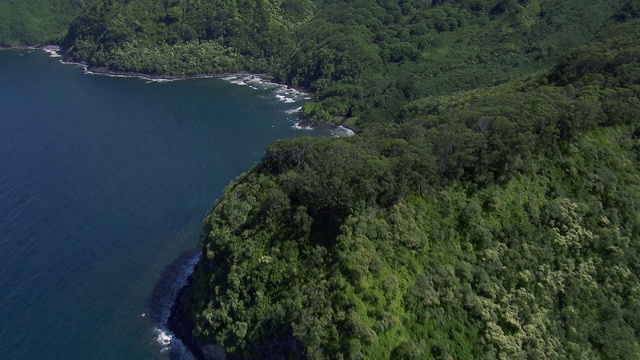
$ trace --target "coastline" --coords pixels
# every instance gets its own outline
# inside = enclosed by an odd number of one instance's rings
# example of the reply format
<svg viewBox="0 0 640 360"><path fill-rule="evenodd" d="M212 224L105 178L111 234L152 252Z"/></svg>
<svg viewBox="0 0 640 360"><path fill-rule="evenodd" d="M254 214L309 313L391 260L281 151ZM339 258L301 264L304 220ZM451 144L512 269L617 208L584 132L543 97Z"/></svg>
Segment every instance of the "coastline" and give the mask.
<svg viewBox="0 0 640 360"><path fill-rule="evenodd" d="M188 257L181 260L183 268L176 267L178 274L175 282L176 288L172 288L165 284L165 291L169 288L176 295L170 301L168 312L163 311L163 307L157 307L150 314L159 325L156 341L161 347L165 348L173 354L182 352L185 347L191 350L191 355L197 358L239 358L234 354L225 354L220 345L210 344L200 346L192 338L189 331L193 325L189 327L187 314L179 310L183 303L183 295L187 290L191 282L191 275L197 265ZM251 86L252 81L259 82L275 88L282 89L283 93L278 99L285 102L291 98L284 95L294 93L302 99L310 100L310 94L301 89L274 82L274 77L267 74L256 74L247 72L214 74L184 75L157 75L131 72L115 71L101 67L90 67L85 63L68 61L58 46L51 45L31 46L0 47L0 50L41 50L47 52L50 57L60 58L60 63L81 66L86 74L91 74L115 77L138 78L142 80L158 82L197 79L217 78L237 84ZM281 335L272 343L255 346L262 351L268 349L269 353L274 354L284 353L289 354L302 354L301 345L294 339L292 334L287 333ZM293 127L300 128L309 127L314 128L324 126L345 131L347 137L355 134L354 130L341 123L304 120L301 106L296 109L298 120ZM164 300L168 300L165 293ZM210 357L212 353L217 355Z"/></svg>
<svg viewBox="0 0 640 360"><path fill-rule="evenodd" d="M63 63L68 64L82 66L86 74L91 74L115 77L138 78L142 80L153 82L158 82L175 81L197 79L221 79L237 85L246 86L257 89L256 85L260 85L268 87L279 87L274 91L277 99L289 103L293 103L301 99L307 100L311 100L311 93L306 89L275 82L273 76L266 74L244 72L228 73L216 73L192 75L160 75L120 71L116 71L102 67L89 67L86 63L70 62L63 59ZM310 130L315 128L324 126L329 127L342 133L342 134L333 136L352 136L356 134L358 130L354 127L347 124L343 121L339 123L324 121L312 120L300 114L297 121L292 127L302 130ZM295 110L300 113L303 107L300 107Z"/></svg>
<svg viewBox="0 0 640 360"><path fill-rule="evenodd" d="M128 78L136 78L151 82L162 82L197 79L208 79L215 78L224 80L237 85L248 86L254 89L258 89L256 85L260 86L277 88L274 92L276 99L288 103L294 103L300 100L312 100L310 89L298 87L276 82L274 76L262 73L239 72L231 73L213 73L190 75L151 74L126 71L120 71L109 69L105 67L92 67L83 62L68 61L62 50L58 45L26 45L20 46L0 47L0 50L41 50L47 52L51 57L60 58L63 64L81 66L86 74ZM358 130L344 121L336 122L312 120L301 113L292 128L303 130L308 130L325 126L331 128L333 136L339 137L344 136L354 136ZM297 107L293 113L303 111L301 107Z"/></svg>
<svg viewBox="0 0 640 360"><path fill-rule="evenodd" d="M40 46L26 45L21 45L19 46L0 46L0 51L13 50L34 50L42 48Z"/></svg>
<svg viewBox="0 0 640 360"><path fill-rule="evenodd" d="M314 120L303 114L299 115L299 122L296 123L295 128L303 130L310 130L319 127L326 126L344 133L341 135L333 135L336 136L352 136L358 133L357 128L346 123L346 120L339 122L324 121Z"/></svg>
<svg viewBox="0 0 640 360"><path fill-rule="evenodd" d="M154 329L156 336L155 341L161 348L161 352L168 351L171 358L204 360L221 359L242 359L238 354L228 353L218 343L200 344L195 340L192 334L195 325L187 311L186 302L193 275L200 262L201 249L199 248L193 252L185 254L163 272L162 279L169 280L171 284L156 283L157 288L166 290L164 296L152 295L152 299L161 299L159 303L152 307L151 314L158 326ZM63 64L81 66L85 74L127 78L136 78L151 82L161 82L198 79L208 79L215 78L224 80L237 85L248 86L258 90L254 85L262 85L268 88L277 88L274 92L278 100L294 103L303 99L310 100L310 93L302 89L275 82L273 76L246 72L187 75L162 75L120 71L116 71L103 67L91 67L85 63L69 61L61 52L59 47L51 46L47 47L26 47L20 49L43 50L53 57L58 57ZM267 353L274 358L282 358L281 354L295 354L298 359L303 357L302 345L290 333L279 336L274 342L257 346L257 353ZM292 127L300 128L301 116L298 114L298 121ZM302 112L302 105L293 110L292 114ZM317 122L312 127L324 126L324 124ZM338 128L342 125L331 124L331 128Z"/></svg>
<svg viewBox="0 0 640 360"><path fill-rule="evenodd" d="M161 274L160 279L155 285L152 293L147 301L149 308L149 315L156 324L154 330L156 342L161 349L160 352L168 351L173 357L184 360L193 358L200 359L197 352L184 340L189 338L182 333L178 333L181 329L175 329L172 325L172 319L174 316L174 309L183 292L191 282L191 277L200 258L202 251L198 248L184 252L174 261L163 270Z"/></svg>
<svg viewBox="0 0 640 360"><path fill-rule="evenodd" d="M84 67L86 73L91 74L115 77L137 78L149 81L173 81L197 79L203 79L218 78L223 79L229 76L252 76L260 79L265 82L268 82L279 85L284 85L273 82L273 77L266 74L254 74L246 72L232 73L215 73L191 75L177 75L155 74L150 74L133 72L112 70L104 67L91 67L84 63L64 60L63 62L66 64L78 65Z"/></svg>
<svg viewBox="0 0 640 360"><path fill-rule="evenodd" d="M207 358L204 353L205 349L194 340L192 333L195 326L193 321L186 311L187 290L191 287L193 275L195 268L200 265L197 263L183 285L178 291L169 310L169 315L166 323L166 327L181 343L189 352L192 357L197 360L206 360ZM217 359L226 359L226 352L222 349L216 348L218 354ZM180 356L180 350L176 355Z"/></svg>

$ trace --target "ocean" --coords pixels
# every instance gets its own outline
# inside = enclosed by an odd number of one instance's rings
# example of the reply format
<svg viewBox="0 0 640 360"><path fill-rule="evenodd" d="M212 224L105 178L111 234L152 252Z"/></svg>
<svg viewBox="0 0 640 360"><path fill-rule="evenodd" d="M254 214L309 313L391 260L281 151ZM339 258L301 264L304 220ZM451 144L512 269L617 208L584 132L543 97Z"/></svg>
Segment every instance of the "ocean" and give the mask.
<svg viewBox="0 0 640 360"><path fill-rule="evenodd" d="M64 64L40 50L0 50L0 359L167 359L177 354L158 342L177 282L195 258L203 219L229 182L260 160L267 145L277 138L330 135L330 129L303 130L294 128L296 113L306 100L303 95L241 75L224 79L195 79L165 82L87 74L79 65Z"/></svg>

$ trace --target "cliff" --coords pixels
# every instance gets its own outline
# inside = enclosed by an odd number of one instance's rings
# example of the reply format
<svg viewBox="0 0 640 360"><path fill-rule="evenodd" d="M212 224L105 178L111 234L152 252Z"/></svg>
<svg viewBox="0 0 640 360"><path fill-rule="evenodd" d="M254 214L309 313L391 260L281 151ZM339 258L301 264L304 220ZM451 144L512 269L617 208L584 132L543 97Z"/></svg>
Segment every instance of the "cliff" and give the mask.
<svg viewBox="0 0 640 360"><path fill-rule="evenodd" d="M64 43L71 58L121 71L179 74L242 70L268 72L283 82L312 89L315 99L303 109L308 119L358 124L359 135L344 139L310 138L276 141L267 148L263 160L231 184L204 222L203 255L190 283L175 306L174 328L193 344L218 344L233 357L384 358L593 358L632 359L640 357L640 284L638 277L640 186L640 64L638 6L634 1L338 1L179 1L98 1L75 20ZM220 355L220 348L203 346Z"/></svg>
<svg viewBox="0 0 640 360"><path fill-rule="evenodd" d="M255 345L289 332L302 344L305 358L357 357L362 358L525 358L529 357L636 358L640 353L637 342L640 286L638 275L640 180L638 173L640 101L640 53L636 43L640 30L638 19L603 28L598 40L568 52L549 69L503 85L414 101L404 106L403 115L396 123L370 125L357 136L344 139L306 138L278 141L268 147L263 161L230 185L205 221L204 253L189 289L186 306L194 322L194 338L200 343L214 340L237 356L257 356Z"/></svg>

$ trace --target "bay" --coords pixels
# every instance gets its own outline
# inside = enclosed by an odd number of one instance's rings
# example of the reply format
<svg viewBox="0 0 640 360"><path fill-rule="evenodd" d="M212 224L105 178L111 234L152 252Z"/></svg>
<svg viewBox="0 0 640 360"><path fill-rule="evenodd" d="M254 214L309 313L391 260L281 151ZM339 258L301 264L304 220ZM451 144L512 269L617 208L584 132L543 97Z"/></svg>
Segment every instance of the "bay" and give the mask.
<svg viewBox="0 0 640 360"><path fill-rule="evenodd" d="M305 103L301 98L285 100L274 86L240 86L218 79L197 79L166 82L152 82L135 78L118 78L85 74L80 66L62 64L39 50L0 50L0 359L162 359L170 356L157 342L158 310L153 308L162 274L170 276L177 259L189 257L188 252L198 247L201 220L229 182L261 159L265 147L275 139L306 135L329 135L328 130L295 130L293 110Z"/></svg>

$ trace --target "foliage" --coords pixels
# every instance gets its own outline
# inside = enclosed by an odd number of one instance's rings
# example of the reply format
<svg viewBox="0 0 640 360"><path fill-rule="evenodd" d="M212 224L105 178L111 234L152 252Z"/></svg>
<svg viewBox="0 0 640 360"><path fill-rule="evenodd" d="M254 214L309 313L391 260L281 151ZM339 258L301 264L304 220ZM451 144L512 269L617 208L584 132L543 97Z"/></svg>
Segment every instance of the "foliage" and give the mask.
<svg viewBox="0 0 640 360"><path fill-rule="evenodd" d="M0 0L0 46L33 45L37 45L60 41L64 35L66 29L74 16L78 14L85 3L89 3L93 0L24 0L20 1L6 0Z"/></svg>
<svg viewBox="0 0 640 360"><path fill-rule="evenodd" d="M548 66L567 49L588 43L600 27L614 17L620 21L637 15L637 10L631 1L556 1L542 0L520 1L498 0L448 1L378 0L269 0L205 1L183 0L99 0L74 21L64 44L72 60L85 61L91 66L142 72L172 74L247 71L271 73L282 83L309 88L314 94L314 102L304 109L304 117L311 121L366 124L396 118L401 108L407 101L504 83ZM206 47L166 62L155 48ZM216 60L215 65L207 66L209 59L228 59L229 55L234 61ZM166 67L152 67L155 62L162 62Z"/></svg>
<svg viewBox="0 0 640 360"><path fill-rule="evenodd" d="M264 160L229 186L205 222L204 252L187 295L196 326L195 335L202 342L217 341L230 351L249 356L254 346L268 341L276 334L289 334L300 341L308 358L579 358L634 359L640 357L640 290L638 253L640 249L640 78L639 19L620 24L610 23L596 42L571 50L548 69L502 85L417 100L406 105L398 122L369 124L358 136L347 138L303 138L277 141L267 148ZM507 11L513 4L506 2L494 12Z"/></svg>
<svg viewBox="0 0 640 360"><path fill-rule="evenodd" d="M311 4L303 0L288 0L284 2L276 0L255 2L250 0L226 1L203 1L169 0L163 1L141 0L128 1L118 0L103 0L86 9L70 26L69 33L63 44L68 48L67 55L74 60L85 61L91 66L105 66L113 69L156 72L167 74L177 74L247 70L252 71L267 71L275 66L293 46L292 29L298 21L311 11ZM150 65L163 56L156 50L157 46L169 51L184 52L186 47L189 54L175 59L159 69L150 69ZM207 64L211 58L224 58L211 67Z"/></svg>
<svg viewBox="0 0 640 360"><path fill-rule="evenodd" d="M246 357L273 339L294 338L302 344L306 358L483 358L498 359L577 358L640 359L640 258L640 46L640 8L636 1L464 0L231 0L98 0L90 2L32 0L19 3L0 2L0 39L4 44L41 43L57 33L79 5L85 9L72 23L63 43L69 57L96 67L153 74L191 74L244 71L269 72L285 83L313 90L315 100L304 108L304 116L315 121L357 123L361 134L347 139L305 138L277 141L268 147L263 161L230 185L205 221L203 254L186 297L199 342L220 342L227 350Z"/></svg>

